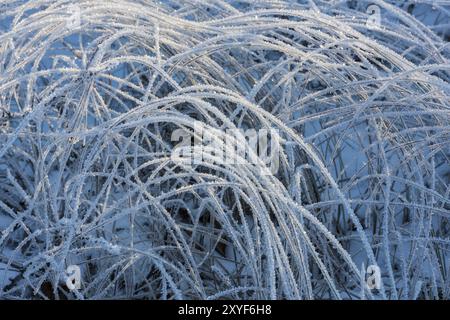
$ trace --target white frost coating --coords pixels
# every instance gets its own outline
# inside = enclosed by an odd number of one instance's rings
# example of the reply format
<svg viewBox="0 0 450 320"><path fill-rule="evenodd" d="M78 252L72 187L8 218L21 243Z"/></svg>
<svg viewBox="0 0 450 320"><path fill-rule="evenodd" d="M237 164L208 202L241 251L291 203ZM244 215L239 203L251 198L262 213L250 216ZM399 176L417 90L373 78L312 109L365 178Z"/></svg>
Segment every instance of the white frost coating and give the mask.
<svg viewBox="0 0 450 320"><path fill-rule="evenodd" d="M82 299L105 298L191 299L449 299L450 137L450 86L449 5L444 1L333 1L216 1L84 0L4 0L0 2L0 298ZM255 153L238 159L245 164L220 163L214 147L201 154L199 148L183 147L183 154L202 161L193 164L173 155L178 141L171 141L175 131L194 136L197 122L217 141L226 130L278 130L281 146L277 171L272 173ZM362 266L378 265L382 273L380 290L368 290ZM67 266L81 267L81 289L71 292L65 284ZM377 5L381 16L379 27L368 24L367 7ZM244 147L250 144L243 135L238 137Z"/></svg>

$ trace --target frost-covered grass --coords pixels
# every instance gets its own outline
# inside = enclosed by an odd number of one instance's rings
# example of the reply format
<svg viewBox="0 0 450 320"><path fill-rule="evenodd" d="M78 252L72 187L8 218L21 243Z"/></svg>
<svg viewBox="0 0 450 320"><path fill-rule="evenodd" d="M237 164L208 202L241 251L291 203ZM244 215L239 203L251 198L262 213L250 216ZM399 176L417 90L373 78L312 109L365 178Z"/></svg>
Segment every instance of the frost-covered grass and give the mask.
<svg viewBox="0 0 450 320"><path fill-rule="evenodd" d="M448 39L450 8L447 1L269 1L98 0L94 1L38 0L0 0L0 298L22 298L275 299L448 299L450 295L449 230L450 204L450 46ZM209 129L277 129L282 139L280 167L275 174L262 174L255 165L229 165L207 161L191 166L172 160L172 134L177 128L191 133L196 120ZM383 275L380 290L369 290L362 279L361 265L378 265ZM78 265L82 271L82 289L71 291L65 286L67 266ZM367 6L377 4L382 18L379 28L368 24Z"/></svg>

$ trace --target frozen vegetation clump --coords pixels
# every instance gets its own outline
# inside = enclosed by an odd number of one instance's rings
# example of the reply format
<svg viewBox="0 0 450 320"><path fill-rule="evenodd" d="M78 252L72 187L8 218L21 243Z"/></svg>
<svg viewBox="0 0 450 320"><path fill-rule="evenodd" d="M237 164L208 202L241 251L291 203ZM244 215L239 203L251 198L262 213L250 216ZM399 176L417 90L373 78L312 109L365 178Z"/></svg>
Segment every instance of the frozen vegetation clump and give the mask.
<svg viewBox="0 0 450 320"><path fill-rule="evenodd" d="M155 1L145 0L0 0L0 299L60 299L133 298L146 299L450 299L450 31L450 6L447 1L317 0L292 1L176 0ZM211 134L228 130L275 130L279 133L278 170L263 170L268 163L246 160L238 165L215 160L213 146L194 164L172 157L180 138L175 132L195 135L195 123ZM80 271L79 286L70 287L69 276L75 265ZM188 145L182 151L195 157L200 150ZM379 281L369 283L379 269ZM246 137L240 138L240 145L250 144Z"/></svg>

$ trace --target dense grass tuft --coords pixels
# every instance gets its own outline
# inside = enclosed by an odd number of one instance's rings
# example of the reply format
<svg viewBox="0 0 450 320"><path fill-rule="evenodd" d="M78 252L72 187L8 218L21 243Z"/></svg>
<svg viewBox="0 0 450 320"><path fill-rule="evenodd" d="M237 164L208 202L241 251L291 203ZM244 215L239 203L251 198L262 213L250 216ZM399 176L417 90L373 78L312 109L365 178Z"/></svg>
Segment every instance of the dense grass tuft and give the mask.
<svg viewBox="0 0 450 320"><path fill-rule="evenodd" d="M450 170L450 85L449 6L440 1L378 1L200 1L98 0L94 1L38 0L32 1L2 0L0 10L0 298L20 298L277 299L417 299L448 299L450 295L449 265ZM197 122L213 135L220 129L278 130L281 145L279 169L271 173L260 170L265 164L232 165L206 160L191 166L172 157L176 142L171 138L176 129L192 133ZM382 282L379 290L369 290L364 283L361 266L376 265L381 268ZM68 265L81 266L82 289L70 291L65 284ZM376 5L381 15L380 25L369 24L368 5Z"/></svg>

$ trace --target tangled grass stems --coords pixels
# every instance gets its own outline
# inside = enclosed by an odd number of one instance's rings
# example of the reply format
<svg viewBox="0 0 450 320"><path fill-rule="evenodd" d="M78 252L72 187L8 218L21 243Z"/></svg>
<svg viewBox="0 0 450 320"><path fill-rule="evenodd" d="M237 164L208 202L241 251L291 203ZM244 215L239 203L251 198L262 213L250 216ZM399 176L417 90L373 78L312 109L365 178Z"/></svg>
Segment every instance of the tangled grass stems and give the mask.
<svg viewBox="0 0 450 320"><path fill-rule="evenodd" d="M0 3L0 298L68 298L229 299L449 299L448 267L450 196L450 126L449 47L444 25L448 25L448 5L434 2L435 21L421 21L420 7L429 5L429 1L407 1L399 8L390 1L221 1L169 1L125 0L35 1L7 0ZM257 155L240 159L241 165L219 163L215 148L202 153L202 161L193 165L174 158L176 131L194 135L197 123L217 142L228 129L277 130L281 144L278 170L270 173ZM361 265L376 265L382 270L379 290L369 290L361 276ZM67 289L65 270L70 265L81 266L83 284L79 290ZM367 24L369 4L376 4L383 14L383 24L376 28ZM184 153L195 158L199 150L187 146ZM251 143L241 134L237 139L246 147Z"/></svg>

